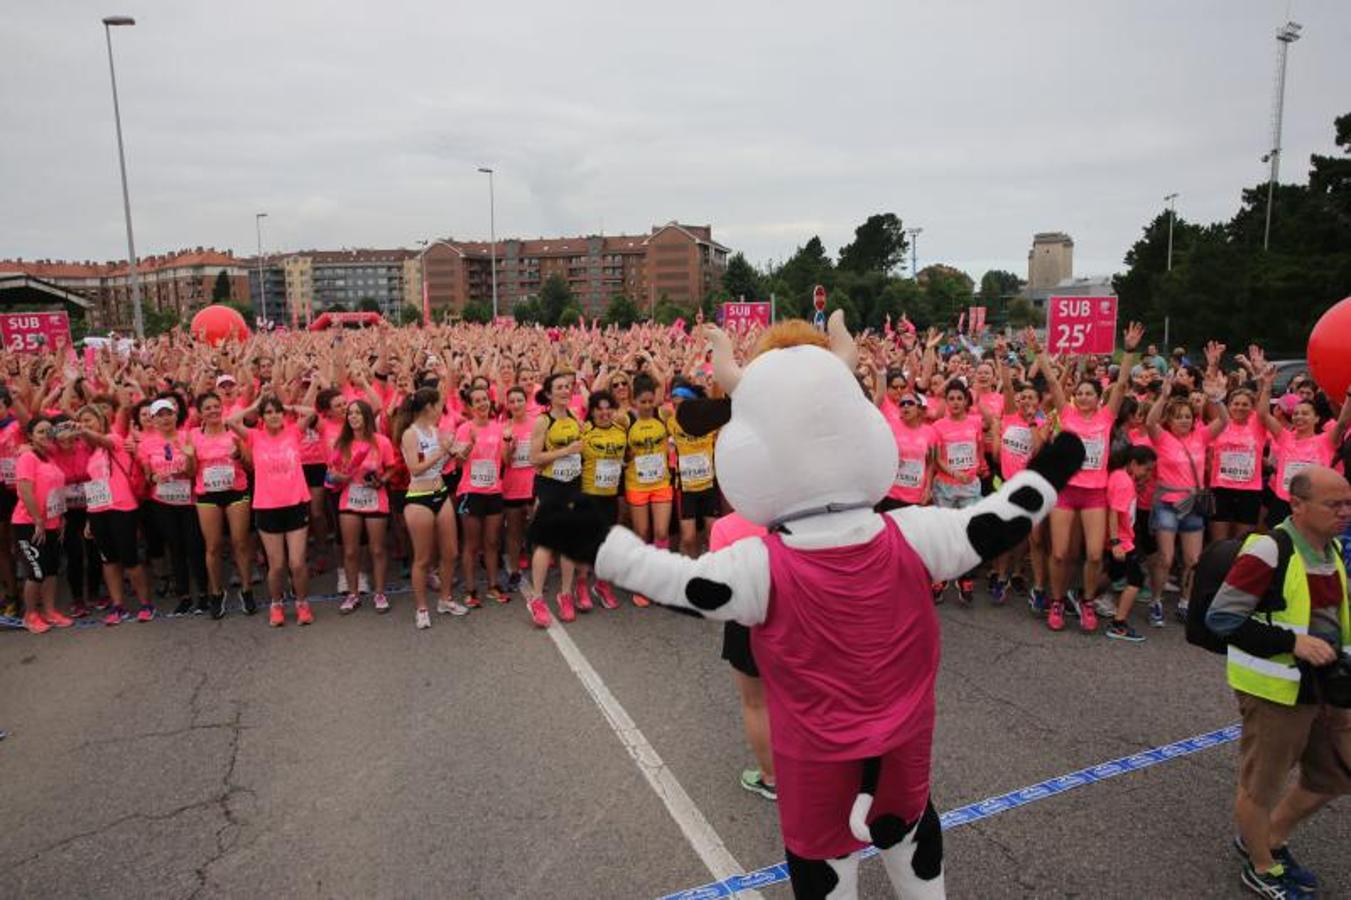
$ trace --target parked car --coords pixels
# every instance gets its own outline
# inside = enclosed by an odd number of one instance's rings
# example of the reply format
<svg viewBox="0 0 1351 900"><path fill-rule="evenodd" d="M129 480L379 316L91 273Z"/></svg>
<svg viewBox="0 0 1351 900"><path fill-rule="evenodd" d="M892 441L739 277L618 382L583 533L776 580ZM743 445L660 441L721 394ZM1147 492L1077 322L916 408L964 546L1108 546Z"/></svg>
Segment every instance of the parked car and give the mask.
<svg viewBox="0 0 1351 900"><path fill-rule="evenodd" d="M1307 359L1273 360L1272 363L1277 369L1272 391L1273 397L1279 397L1286 393L1292 380L1299 376L1309 374Z"/></svg>

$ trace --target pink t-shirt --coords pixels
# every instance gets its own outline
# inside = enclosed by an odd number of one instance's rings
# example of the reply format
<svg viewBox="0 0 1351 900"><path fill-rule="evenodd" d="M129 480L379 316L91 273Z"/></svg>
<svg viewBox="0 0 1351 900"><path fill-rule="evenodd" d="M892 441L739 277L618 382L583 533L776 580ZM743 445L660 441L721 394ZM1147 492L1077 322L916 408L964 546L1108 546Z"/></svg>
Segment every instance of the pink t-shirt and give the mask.
<svg viewBox="0 0 1351 900"><path fill-rule="evenodd" d="M185 451L186 442L181 434L176 431L167 439L157 431L145 431L137 449L137 458L150 472L150 500L164 504L179 506L192 504L192 481L188 475L188 457Z"/></svg>
<svg viewBox="0 0 1351 900"><path fill-rule="evenodd" d="M1165 490L1161 499L1171 502L1186 496L1186 491L1171 491L1166 489L1177 488L1192 490L1199 489L1198 476L1203 479L1203 469L1206 457L1206 449L1211 440L1209 429L1195 428L1183 438L1179 438L1165 428L1154 443L1157 456L1156 474L1159 485Z"/></svg>
<svg viewBox="0 0 1351 900"><path fill-rule="evenodd" d="M68 449L57 445L49 455L50 460L62 470L66 477L65 494L67 510L86 508L84 484L88 479L87 468L91 451L87 444L79 440Z"/></svg>
<svg viewBox="0 0 1351 900"><path fill-rule="evenodd" d="M346 460L336 448L328 464L329 468L347 475L338 499L338 507L341 512L385 514L389 513L388 494L383 482L371 483L367 480L368 474L373 477L385 476L396 466L397 461L392 442L383 435L378 433L374 436L374 444L362 441L354 441Z"/></svg>
<svg viewBox="0 0 1351 900"><path fill-rule="evenodd" d="M338 436L341 432L343 423L341 419L333 419L326 415L320 415L312 428L304 430L301 443L301 461L303 465L311 465L326 464L331 456Z"/></svg>
<svg viewBox="0 0 1351 900"><path fill-rule="evenodd" d="M309 489L305 480L301 459L301 435L299 426L287 422L276 435L271 434L261 425L248 431L248 442L252 455L255 479L253 505L255 509L275 509L293 506L309 501Z"/></svg>
<svg viewBox="0 0 1351 900"><path fill-rule="evenodd" d="M237 435L227 428L215 434L209 434L199 427L189 432L188 438L195 451L197 465L194 483L194 493L198 495L228 491L244 491L247 487L247 477L240 458Z"/></svg>
<svg viewBox="0 0 1351 900"><path fill-rule="evenodd" d="M928 469L930 450L939 444L939 434L932 425L922 423L917 427L911 427L898 420L889 422L898 451L897 470L887 497L903 502L913 504L921 502L926 484L925 479Z"/></svg>
<svg viewBox="0 0 1351 900"><path fill-rule="evenodd" d="M1107 481L1107 464L1110 435L1114 417L1109 408L1101 407L1092 415L1085 418L1074 405L1068 405L1061 411L1061 430L1078 435L1085 445L1085 461L1082 469L1071 478L1068 485L1093 489L1105 488Z"/></svg>
<svg viewBox="0 0 1351 900"><path fill-rule="evenodd" d="M752 523L735 513L730 513L715 520L709 531L709 552L716 551L746 538L765 536L768 532L765 527Z"/></svg>
<svg viewBox="0 0 1351 900"><path fill-rule="evenodd" d="M976 398L978 408L991 416L997 421L1003 416L1006 404L1006 399L1002 392L994 390L979 393Z"/></svg>
<svg viewBox="0 0 1351 900"><path fill-rule="evenodd" d="M135 511L139 504L131 486L129 475L136 464L131 455L122 445L111 451L103 448L95 448L87 463L87 472L89 480L85 485L85 492L89 513L94 514L111 510Z"/></svg>
<svg viewBox="0 0 1351 900"><path fill-rule="evenodd" d="M1137 487L1137 495L1140 507L1148 509L1152 507L1153 497L1157 483L1156 471L1151 468L1149 477ZM1143 446L1154 450L1154 442L1145 429L1141 428L1132 428L1127 430L1126 435L1128 442L1133 446Z"/></svg>
<svg viewBox="0 0 1351 900"><path fill-rule="evenodd" d="M16 479L16 463L20 448L24 442L23 430L16 419L12 419L0 429L0 482L7 488L13 491Z"/></svg>
<svg viewBox="0 0 1351 900"><path fill-rule="evenodd" d="M975 414L969 413L959 420L947 416L934 422L932 426L938 437L938 454L941 461L945 462L949 470L954 472L969 473L974 477L977 473L982 456L983 426L982 420ZM954 478L940 470L936 474L937 480L950 484L960 483Z"/></svg>
<svg viewBox="0 0 1351 900"><path fill-rule="evenodd" d="M471 421L462 422L455 431L454 444L472 444L468 457L463 462L463 471L456 491L457 495L470 494L500 494L502 490L501 474L503 445L503 427L500 421L490 420L484 425L480 426Z"/></svg>
<svg viewBox="0 0 1351 900"><path fill-rule="evenodd" d="M527 499L533 495L534 467L530 464L529 456L533 419L527 416L522 422L504 422L504 428L509 428L514 438L512 448L502 475L502 493L505 500Z"/></svg>
<svg viewBox="0 0 1351 900"><path fill-rule="evenodd" d="M1037 421L1028 422L1021 413L1013 413L1002 416L1000 427L1000 468L1002 477L1007 480L1026 468L1031 458L1035 442L1036 433L1041 426Z"/></svg>
<svg viewBox="0 0 1351 900"><path fill-rule="evenodd" d="M1127 552L1134 550L1134 526L1138 502L1138 492L1136 483L1125 468L1110 472L1106 488L1107 502L1111 514L1117 518L1117 536L1123 549Z"/></svg>
<svg viewBox="0 0 1351 900"><path fill-rule="evenodd" d="M1287 429L1275 443L1274 450L1276 469L1271 485L1278 498L1289 501L1290 497L1289 488L1290 482L1296 474L1314 466L1330 466L1335 452L1330 432L1317 432L1306 438L1297 438L1294 429Z"/></svg>
<svg viewBox="0 0 1351 900"><path fill-rule="evenodd" d="M1210 483L1211 487L1235 490L1256 491L1261 489L1262 463L1263 448L1269 433L1254 413L1245 424L1231 421L1211 445L1212 465Z"/></svg>
<svg viewBox="0 0 1351 900"><path fill-rule="evenodd" d="M65 507L65 475L61 468L52 462L40 459L33 451L27 450L20 454L16 463L16 482L29 482L33 484L36 506L45 513L44 530L60 529ZM11 517L12 524L35 524L21 497Z"/></svg>

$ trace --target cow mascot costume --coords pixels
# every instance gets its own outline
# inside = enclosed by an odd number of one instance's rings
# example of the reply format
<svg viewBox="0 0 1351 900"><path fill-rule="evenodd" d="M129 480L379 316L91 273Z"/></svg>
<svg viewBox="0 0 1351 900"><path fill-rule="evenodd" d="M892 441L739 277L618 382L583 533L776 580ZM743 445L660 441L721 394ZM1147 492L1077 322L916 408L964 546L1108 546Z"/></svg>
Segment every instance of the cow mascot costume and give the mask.
<svg viewBox="0 0 1351 900"><path fill-rule="evenodd" d="M873 510L897 477L898 453L889 425L853 376L857 350L837 311L825 335L800 321L777 324L762 337L758 356L739 369L728 336L710 325L703 334L712 347L714 376L727 398L682 402L678 421L691 434L721 428L716 444L717 477L722 493L740 515L770 531L692 560L645 544L629 530L608 524L584 503L542 509L531 531L534 541L594 567L597 575L679 611L750 626L753 652L763 678L770 717L780 817L793 891L798 898L855 898L860 851L875 844L899 897L944 897L940 823L929 793L940 637L930 585L957 576L1017 545L1054 504L1057 492L1082 465L1085 450L1077 437L1062 434L996 493L963 511L911 506L880 515Z"/></svg>

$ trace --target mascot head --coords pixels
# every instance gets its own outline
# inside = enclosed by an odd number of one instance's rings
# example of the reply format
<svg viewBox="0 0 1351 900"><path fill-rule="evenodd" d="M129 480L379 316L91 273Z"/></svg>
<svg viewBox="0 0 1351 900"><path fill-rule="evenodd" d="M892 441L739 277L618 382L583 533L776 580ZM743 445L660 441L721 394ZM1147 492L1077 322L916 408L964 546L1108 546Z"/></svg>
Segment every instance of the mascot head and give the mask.
<svg viewBox="0 0 1351 900"><path fill-rule="evenodd" d="M852 372L858 352L838 310L831 318L827 337L800 320L776 325L762 339L759 354L742 369L735 363L730 340L721 331L711 330L714 376L731 401L699 401L703 409L688 401L680 406L679 423L693 434L722 425L715 448L718 484L736 512L753 523L770 525L813 514L874 505L886 495L896 474L897 452L893 435L880 412L864 393Z"/></svg>

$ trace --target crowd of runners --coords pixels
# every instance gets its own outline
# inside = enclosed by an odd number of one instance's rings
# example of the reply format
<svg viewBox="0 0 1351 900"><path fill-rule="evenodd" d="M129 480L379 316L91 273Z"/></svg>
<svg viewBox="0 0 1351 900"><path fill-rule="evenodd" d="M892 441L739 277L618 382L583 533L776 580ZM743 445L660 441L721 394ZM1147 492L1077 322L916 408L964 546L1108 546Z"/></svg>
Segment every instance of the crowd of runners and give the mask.
<svg viewBox="0 0 1351 900"><path fill-rule="evenodd" d="M430 628L431 610L456 616L519 596L538 627L620 602L612 586L526 542L528 520L537 506L585 497L656 546L696 556L725 506L717 487L716 435L687 435L673 416L680 403L715 393L704 325L544 328L469 325L262 334L213 346L177 332L130 347L109 342L96 352L0 354L0 585L5 613L36 634L93 615L112 626L132 618L265 612L272 626L312 623L311 578L336 567L340 612L390 611L391 572L408 578L415 627ZM1185 608L1188 585L1204 544L1277 524L1289 513L1289 481L1304 468L1341 463L1351 404L1327 397L1304 375L1276 396L1275 371L1257 345L1233 355L1221 344L1160 356L1137 324L1125 329L1117 358L1048 354L1033 331L997 336L918 330L905 321L859 336L858 380L891 425L898 446L895 483L882 509L911 504L965 507L1023 468L1058 428L1079 434L1087 449L1087 463L1025 546L984 572L933 587L934 602L974 603L976 575L985 576L995 605L1021 596L1054 632L1076 618L1080 629L1131 641L1144 640L1129 615L1137 601L1154 627ZM742 363L754 355L758 330L730 335ZM547 598L550 569L557 565L558 589Z"/></svg>

